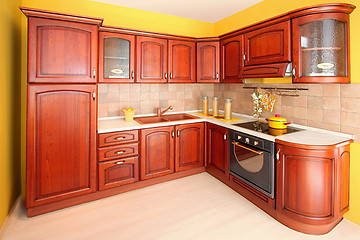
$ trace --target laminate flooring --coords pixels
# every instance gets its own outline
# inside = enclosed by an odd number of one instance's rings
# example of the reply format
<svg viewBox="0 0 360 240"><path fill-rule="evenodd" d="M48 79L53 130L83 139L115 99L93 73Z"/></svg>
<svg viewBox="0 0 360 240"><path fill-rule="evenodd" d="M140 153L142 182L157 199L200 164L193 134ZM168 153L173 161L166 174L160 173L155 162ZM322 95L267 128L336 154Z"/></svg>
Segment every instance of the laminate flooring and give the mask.
<svg viewBox="0 0 360 240"><path fill-rule="evenodd" d="M360 227L345 219L328 234L320 236L303 234L290 229L275 220L237 193L207 173L203 173L163 183L111 197L27 219L25 207L22 203L17 205L10 219L8 227L3 236L3 240L116 240L199 240L213 240L234 239L249 240L294 239L360 240Z"/></svg>

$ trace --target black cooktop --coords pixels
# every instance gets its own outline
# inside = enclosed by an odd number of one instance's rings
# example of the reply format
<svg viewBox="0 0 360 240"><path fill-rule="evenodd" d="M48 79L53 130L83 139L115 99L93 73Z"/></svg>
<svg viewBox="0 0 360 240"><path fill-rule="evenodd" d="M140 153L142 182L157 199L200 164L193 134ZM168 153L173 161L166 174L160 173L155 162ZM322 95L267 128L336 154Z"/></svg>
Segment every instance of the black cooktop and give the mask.
<svg viewBox="0 0 360 240"><path fill-rule="evenodd" d="M299 131L301 131L301 129L299 129L289 126L285 129L275 129L269 128L268 123L261 122L257 121L251 121L253 122L249 122L234 124L233 125L248 129L259 132L275 136L283 135L284 134L291 133Z"/></svg>

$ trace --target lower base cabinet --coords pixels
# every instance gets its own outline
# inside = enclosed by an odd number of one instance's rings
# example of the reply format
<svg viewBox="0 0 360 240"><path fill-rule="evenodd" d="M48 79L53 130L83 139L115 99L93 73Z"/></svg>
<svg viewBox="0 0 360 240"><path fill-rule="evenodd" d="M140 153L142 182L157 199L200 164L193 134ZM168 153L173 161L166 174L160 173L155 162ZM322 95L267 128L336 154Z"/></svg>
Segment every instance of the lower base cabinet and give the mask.
<svg viewBox="0 0 360 240"><path fill-rule="evenodd" d="M277 145L277 154L276 203L277 219L285 225L298 231L310 234L323 234L328 232L337 224L341 221L344 213L348 211L349 207L349 177L350 155L350 141L331 146L316 146L288 143L281 141Z"/></svg>
<svg viewBox="0 0 360 240"><path fill-rule="evenodd" d="M141 130L141 167L140 171L141 180L149 179L169 174L180 171L188 170L192 168L203 166L204 162L204 123L192 123L173 126L150 128Z"/></svg>

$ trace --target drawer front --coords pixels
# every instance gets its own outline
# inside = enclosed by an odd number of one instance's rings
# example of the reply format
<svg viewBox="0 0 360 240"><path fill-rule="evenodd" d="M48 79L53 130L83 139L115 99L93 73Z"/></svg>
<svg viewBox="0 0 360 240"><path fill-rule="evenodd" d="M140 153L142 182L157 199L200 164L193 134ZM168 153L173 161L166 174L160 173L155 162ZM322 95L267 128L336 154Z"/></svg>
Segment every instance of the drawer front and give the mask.
<svg viewBox="0 0 360 240"><path fill-rule="evenodd" d="M98 161L100 162L127 157L134 156L138 155L139 151L139 145L136 141L136 143L126 144L113 146L109 147L101 148L98 149Z"/></svg>
<svg viewBox="0 0 360 240"><path fill-rule="evenodd" d="M130 131L114 132L110 133L100 134L99 137L99 147L108 146L127 143L136 142L138 141L138 130L132 130Z"/></svg>
<svg viewBox="0 0 360 240"><path fill-rule="evenodd" d="M138 157L133 157L131 158L119 159L98 164L99 178L99 190L103 190L124 185L132 183L139 181L139 174Z"/></svg>

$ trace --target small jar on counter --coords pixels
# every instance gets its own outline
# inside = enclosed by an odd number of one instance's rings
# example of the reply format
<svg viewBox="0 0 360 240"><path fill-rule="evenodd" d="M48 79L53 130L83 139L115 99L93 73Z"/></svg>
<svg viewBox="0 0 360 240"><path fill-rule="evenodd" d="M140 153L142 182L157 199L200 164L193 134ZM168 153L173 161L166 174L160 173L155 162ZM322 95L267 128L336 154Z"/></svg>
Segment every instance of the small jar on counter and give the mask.
<svg viewBox="0 0 360 240"><path fill-rule="evenodd" d="M217 117L219 116L218 101L219 98L218 97L214 97L213 100L213 108L212 112L213 111L212 113L213 117Z"/></svg>
<svg viewBox="0 0 360 240"><path fill-rule="evenodd" d="M203 112L202 112L204 115L208 115L208 98L207 96L203 96L202 100L203 106Z"/></svg>
<svg viewBox="0 0 360 240"><path fill-rule="evenodd" d="M224 119L226 120L230 120L232 119L231 104L231 98L226 98L225 101L225 108Z"/></svg>

